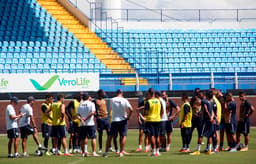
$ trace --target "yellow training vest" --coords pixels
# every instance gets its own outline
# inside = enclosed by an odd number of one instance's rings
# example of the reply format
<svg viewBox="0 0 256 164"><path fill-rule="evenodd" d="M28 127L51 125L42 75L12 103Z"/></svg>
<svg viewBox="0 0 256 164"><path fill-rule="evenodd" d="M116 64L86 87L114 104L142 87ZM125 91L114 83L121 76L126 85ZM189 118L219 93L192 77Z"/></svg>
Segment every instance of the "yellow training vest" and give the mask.
<svg viewBox="0 0 256 164"><path fill-rule="evenodd" d="M148 100L149 105L149 109L147 115L145 116L146 120L146 122L160 122L161 120L161 115L160 117L161 111L161 104L160 100L156 98L153 98Z"/></svg>
<svg viewBox="0 0 256 164"><path fill-rule="evenodd" d="M181 109L179 115L179 124L181 125L183 123L183 126L186 128L192 127L192 122L191 124L192 120L192 109L189 103L190 102L185 102L181 107ZM183 122L184 117L185 117L185 113L184 108L185 105L188 105L190 109L190 111L188 112L186 116L187 116L185 120Z"/></svg>
<svg viewBox="0 0 256 164"><path fill-rule="evenodd" d="M222 108L221 104L218 99L214 96L213 98L215 103L216 103L217 108L218 122L221 122Z"/></svg>
<svg viewBox="0 0 256 164"><path fill-rule="evenodd" d="M49 116L47 115L42 111L41 110L42 114L41 122L45 124L52 125L52 121L49 117L53 118L52 117L52 112L53 111L49 112ZM44 102L44 104L43 102L41 106L45 106L47 109L47 111L50 107L51 109L51 104L48 104Z"/></svg>
<svg viewBox="0 0 256 164"><path fill-rule="evenodd" d="M60 126L65 126L65 114L63 120L61 120L62 112L61 114L61 109L62 103L60 102L56 102L58 103L53 103L51 107L53 116L52 125L54 126L58 126L62 125Z"/></svg>
<svg viewBox="0 0 256 164"><path fill-rule="evenodd" d="M77 111L80 104L81 103L76 100L76 99L72 102L74 102L74 107L72 111L72 116L73 118L77 116ZM80 124L80 120L77 118L71 120L73 120L73 122L75 122L79 125Z"/></svg>

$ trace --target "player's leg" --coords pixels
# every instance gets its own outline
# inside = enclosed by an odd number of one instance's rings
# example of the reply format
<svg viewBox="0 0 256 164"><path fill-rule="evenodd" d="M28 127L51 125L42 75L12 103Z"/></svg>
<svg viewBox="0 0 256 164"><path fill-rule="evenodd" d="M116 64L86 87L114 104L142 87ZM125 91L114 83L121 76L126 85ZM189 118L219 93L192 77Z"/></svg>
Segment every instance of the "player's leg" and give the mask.
<svg viewBox="0 0 256 164"><path fill-rule="evenodd" d="M73 156L73 155L69 153L66 141L66 137L65 126L58 126L59 134L59 138L61 138L62 145L64 150L64 156Z"/></svg>
<svg viewBox="0 0 256 164"><path fill-rule="evenodd" d="M111 145L112 140L115 135L117 135L117 123L116 122L112 122L111 125L110 131L106 141L105 154L104 152L103 157L108 157L108 152L109 148Z"/></svg>
<svg viewBox="0 0 256 164"><path fill-rule="evenodd" d="M185 128L180 128L181 133L182 145L182 150L181 148L180 152L184 152L186 149L186 145L185 136L186 138L185 132Z"/></svg>
<svg viewBox="0 0 256 164"><path fill-rule="evenodd" d="M165 152L166 150L166 135L165 137L166 133L166 121L163 121L159 124L161 124L160 129L160 146L161 150L159 150Z"/></svg>
<svg viewBox="0 0 256 164"><path fill-rule="evenodd" d="M11 158L12 156L12 152L11 154L12 150L11 152L12 146L12 145L15 141L15 138L9 138L8 143L8 157ZM14 143L14 145L15 145L15 144Z"/></svg>
<svg viewBox="0 0 256 164"><path fill-rule="evenodd" d="M172 134L173 128L172 121L167 121L166 125L166 129L167 139L166 151L169 151L170 149L171 142L172 138Z"/></svg>
<svg viewBox="0 0 256 164"><path fill-rule="evenodd" d="M143 137L143 129L139 127L139 133L138 142L139 146L138 147L136 150L136 152L141 151L142 151L142 147Z"/></svg>
<svg viewBox="0 0 256 164"><path fill-rule="evenodd" d="M223 150L224 143L225 133L225 129L220 129L220 146L219 150L223 151L224 149Z"/></svg>

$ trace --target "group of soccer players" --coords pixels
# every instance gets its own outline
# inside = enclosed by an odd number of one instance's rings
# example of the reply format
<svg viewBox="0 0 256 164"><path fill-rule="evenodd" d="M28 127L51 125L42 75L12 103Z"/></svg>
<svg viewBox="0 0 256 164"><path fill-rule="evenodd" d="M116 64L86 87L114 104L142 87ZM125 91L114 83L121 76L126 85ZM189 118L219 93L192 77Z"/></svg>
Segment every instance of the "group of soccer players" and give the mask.
<svg viewBox="0 0 256 164"><path fill-rule="evenodd" d="M104 90L99 90L97 98L93 100L91 96L86 93L81 93L75 97L66 107L64 103L65 97L63 94L59 94L55 103L52 94L46 94L46 100L41 105L41 110L42 114L41 121L42 135L44 139L42 147L38 138L37 127L33 115L33 105L35 101L34 96L29 96L26 103L21 108L19 114L16 114L15 108L18 103L18 97L12 97L9 104L6 108L6 116L7 134L9 139L8 146L8 158L20 156L18 152L19 138L18 127L20 131L22 142L23 157L27 157L26 144L28 136L33 135L34 142L39 146L36 152L40 155L44 151L46 155L56 155L73 156L73 153L81 153L83 157L88 156L88 139L91 139L92 144L92 156L100 156L96 152L96 126L98 134L99 153L102 153L102 141L103 131L105 130L107 134L107 138L105 150L103 156L108 158L108 151L112 149L111 146L112 139L114 142L114 151L122 157L128 153L124 150L128 127L128 122L134 110L128 100L124 98L121 90L116 90L116 96L111 100L108 107ZM206 92L200 90L199 88L195 89L194 95L191 99L185 94L182 95L182 105L180 107L170 99L165 91L160 92L150 88L144 97L139 91L139 101L136 111L138 119L139 129L139 145L136 151L142 151L143 134L145 135L144 142L145 148L145 152L152 151L151 156L159 156L161 152L170 151L171 137L173 126L178 120L181 131L182 145L180 152L186 152L192 155L200 155L200 153L203 137L207 137L207 146L205 152L209 155L225 149L223 147L224 139L224 132L226 132L228 146L227 150L231 152L242 151L248 151L250 124L249 117L253 114L254 108L247 99L244 92L239 92L239 97L241 101L238 124L236 124L236 103L230 92L224 95L218 90L213 88ZM195 152L190 153L190 144L192 137L192 133L196 127L198 134L197 147ZM66 140L66 117L69 122L69 130L70 135L69 144L69 149ZM241 147L240 140L241 133L245 138L245 145ZM118 150L117 141L118 134L120 138L120 150ZM52 138L52 147L50 150L48 144L50 138ZM12 145L14 145L14 155L11 153ZM64 154L60 152L62 143Z"/></svg>

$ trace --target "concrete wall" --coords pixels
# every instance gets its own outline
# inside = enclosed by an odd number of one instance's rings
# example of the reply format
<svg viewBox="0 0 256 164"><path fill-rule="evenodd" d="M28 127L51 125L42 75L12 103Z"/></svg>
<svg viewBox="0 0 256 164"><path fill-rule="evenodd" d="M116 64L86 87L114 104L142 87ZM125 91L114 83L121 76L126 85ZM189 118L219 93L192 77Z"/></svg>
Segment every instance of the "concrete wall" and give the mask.
<svg viewBox="0 0 256 164"><path fill-rule="evenodd" d="M1 121L0 128L0 133L6 133L6 127L5 114L6 106L7 106L9 102L7 101L1 101L0 104L0 123ZM34 116L38 127L40 131L41 129L41 121L40 123L41 118L40 103L41 105L42 101L36 101L33 108ZM129 128L136 128L138 127L136 113L135 111L132 115L130 120L129 121ZM130 102L134 109L135 108L137 107L138 99L129 99ZM256 126L256 112L252 115L251 120L251 124L252 126ZM248 97L248 99L256 108L256 98L255 96L253 97ZM237 103L237 119L238 117L239 111L240 101L238 97L235 97L235 99ZM16 112L18 112L21 107L25 102L26 101L21 101L16 108ZM180 98L173 98L171 99L179 105L181 105L181 101ZM67 99L65 102L66 106L69 102ZM175 127L177 127L177 124L175 124Z"/></svg>

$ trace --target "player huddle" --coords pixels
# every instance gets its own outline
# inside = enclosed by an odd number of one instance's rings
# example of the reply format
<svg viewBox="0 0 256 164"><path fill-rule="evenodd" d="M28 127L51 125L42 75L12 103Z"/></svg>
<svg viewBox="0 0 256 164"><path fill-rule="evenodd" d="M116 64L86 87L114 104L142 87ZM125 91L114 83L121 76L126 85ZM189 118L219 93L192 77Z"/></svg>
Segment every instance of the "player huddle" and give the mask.
<svg viewBox="0 0 256 164"><path fill-rule="evenodd" d="M122 157L128 153L124 150L128 127L128 121L131 116L133 109L128 100L124 98L121 90L116 90L116 97L112 98L110 102L110 108L108 109L105 93L102 89L97 92L98 96L94 101L88 93L82 93L74 97L74 99L66 107L64 103L65 97L63 94L59 94L55 103L51 94L47 94L45 102L42 103L41 108L42 115L41 120L42 135L44 139L42 147L38 138L37 127L33 115L33 105L35 101L34 97L30 96L27 99L27 103L21 107L19 114L16 114L15 107L18 103L18 97L12 97L9 104L6 108L6 116L7 134L9 139L8 146L8 157L27 157L26 144L29 135L33 135L33 138L38 147L36 151L37 155L42 155L42 151L47 155L56 155L73 156L73 153L80 153L83 157L88 156L88 138L92 143L92 156L99 156L96 152L96 126L98 134L99 153L102 153L102 137L104 129L107 134L107 138L105 150L102 157L108 157L108 151L112 150L111 144L113 139L115 153ZM239 97L241 101L238 125L236 125L236 103L231 93L222 94L219 90L211 89L205 93L199 89L195 89L195 93L191 99L184 93L181 98L183 103L180 107L170 100L166 92L155 92L151 87L143 98L142 92L139 95L139 106L136 110L138 119L139 129L139 148L135 151L142 151L143 134L145 135L144 142L145 148L145 152L152 151L151 156L159 156L161 152L169 151L171 143L171 134L173 130L173 125L178 120L174 120L177 115L181 130L182 144L182 148L179 152L188 152L192 155L200 155L201 148L203 137L207 137L207 146L205 152L210 155L223 149L224 135L226 131L228 147L226 150L232 152L239 151L248 151L250 123L249 117L253 114L254 108L247 99L244 92L239 93ZM197 128L198 136L198 141L197 148L195 152L190 153L190 143L192 138L192 134L195 128ZM69 149L66 140L66 117L69 122L69 130L70 135L69 144ZM22 155L18 154L19 136L18 127L20 131L22 142ZM245 141L245 145L241 147L240 142L240 135L244 133ZM117 141L118 134L120 138L120 150L118 150ZM50 138L52 138L52 147L50 150L48 144ZM12 145L14 145L14 154L11 153ZM64 153L60 152L62 143Z"/></svg>

